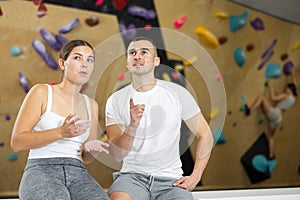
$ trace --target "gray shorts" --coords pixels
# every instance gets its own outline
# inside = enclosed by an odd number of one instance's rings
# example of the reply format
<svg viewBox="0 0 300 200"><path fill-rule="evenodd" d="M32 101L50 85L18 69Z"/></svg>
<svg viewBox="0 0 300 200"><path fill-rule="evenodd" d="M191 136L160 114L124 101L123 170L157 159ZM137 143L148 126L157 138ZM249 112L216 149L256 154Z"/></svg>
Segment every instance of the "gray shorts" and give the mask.
<svg viewBox="0 0 300 200"><path fill-rule="evenodd" d="M19 188L19 194L20 200L50 200L54 199L65 200L104 200L110 200L107 194L94 178L90 175L80 160L73 158L43 158L41 159L29 159L25 168Z"/></svg>
<svg viewBox="0 0 300 200"><path fill-rule="evenodd" d="M280 108L276 107L272 107L267 114L267 116L270 122L270 127L273 128L277 128L280 124L282 120L282 112Z"/></svg>
<svg viewBox="0 0 300 200"><path fill-rule="evenodd" d="M172 184L177 180L173 178L152 176L150 175L146 175L138 173L121 173L117 172L113 174L114 176L114 181L108 192L109 195L113 192L125 192L130 195L133 200L152 200L156 199L171 200L194 200L191 192L178 187L174 187Z"/></svg>

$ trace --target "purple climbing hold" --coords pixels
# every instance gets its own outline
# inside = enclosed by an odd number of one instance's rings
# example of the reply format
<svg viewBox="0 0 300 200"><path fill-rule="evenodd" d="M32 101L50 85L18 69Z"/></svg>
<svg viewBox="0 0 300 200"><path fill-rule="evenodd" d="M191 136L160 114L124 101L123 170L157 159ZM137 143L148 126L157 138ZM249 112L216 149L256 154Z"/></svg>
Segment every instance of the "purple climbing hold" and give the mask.
<svg viewBox="0 0 300 200"><path fill-rule="evenodd" d="M66 38L59 34L56 34L55 37L58 43L62 46L64 46L67 42L68 44L68 40Z"/></svg>
<svg viewBox="0 0 300 200"><path fill-rule="evenodd" d="M38 39L34 39L32 42L32 45L36 52L40 55L50 68L51 68L55 70L59 69L58 68L58 65L56 61L52 56L46 49L46 48L43 43L39 40Z"/></svg>
<svg viewBox="0 0 300 200"><path fill-rule="evenodd" d="M260 64L257 69L260 70L262 69L267 62L269 62L269 61L273 55L274 53L274 51L271 51L268 55L267 53L267 57L264 58L264 59Z"/></svg>
<svg viewBox="0 0 300 200"><path fill-rule="evenodd" d="M122 23L120 23L119 26L120 31L123 37L124 37L130 40L134 39L136 37L137 31L135 25L132 23L127 26L129 27L126 27L126 25Z"/></svg>
<svg viewBox="0 0 300 200"><path fill-rule="evenodd" d="M79 23L79 18L76 18L74 19L67 24L62 27L59 31L59 33L64 34L68 33L69 32L76 27Z"/></svg>
<svg viewBox="0 0 300 200"><path fill-rule="evenodd" d="M27 94L29 90L29 88L28 83L25 76L20 72L18 72L18 75L19 81L23 89Z"/></svg>
<svg viewBox="0 0 300 200"><path fill-rule="evenodd" d="M40 28L40 34L42 37L50 47L56 51L59 51L61 49L61 45L57 42L56 38L48 31L47 30L42 28L41 30Z"/></svg>
<svg viewBox="0 0 300 200"><path fill-rule="evenodd" d="M270 55L270 53L273 49L277 42L277 39L275 38L270 45L265 51L261 57L263 60L269 53Z"/></svg>
<svg viewBox="0 0 300 200"><path fill-rule="evenodd" d="M295 66L294 66L293 62L289 61L285 63L283 67L283 73L286 75L290 75L292 70Z"/></svg>
<svg viewBox="0 0 300 200"><path fill-rule="evenodd" d="M258 18L256 18L252 21L250 23L253 28L258 31L263 30L264 30L264 24L262 20L263 19L256 17Z"/></svg>
<svg viewBox="0 0 300 200"><path fill-rule="evenodd" d="M128 7L128 13L134 16L137 16L145 18L147 20L151 20L155 18L156 18L156 12L153 10L152 9L148 10L142 7L134 5L135 6L132 6Z"/></svg>
<svg viewBox="0 0 300 200"><path fill-rule="evenodd" d="M5 114L5 117L6 121L9 121L11 118L9 114Z"/></svg>

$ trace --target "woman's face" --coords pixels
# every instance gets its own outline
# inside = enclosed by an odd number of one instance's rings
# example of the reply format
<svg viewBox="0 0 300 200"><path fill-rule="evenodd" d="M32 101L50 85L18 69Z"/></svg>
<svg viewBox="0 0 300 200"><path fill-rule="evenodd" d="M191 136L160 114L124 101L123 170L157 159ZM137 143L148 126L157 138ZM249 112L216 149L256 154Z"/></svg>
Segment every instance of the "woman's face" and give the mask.
<svg viewBox="0 0 300 200"><path fill-rule="evenodd" d="M88 81L92 72L94 68L94 55L93 51L90 47L86 46L78 46L73 48L68 57L63 63L65 71L64 76L64 78L68 79L71 82L77 85L82 85Z"/></svg>

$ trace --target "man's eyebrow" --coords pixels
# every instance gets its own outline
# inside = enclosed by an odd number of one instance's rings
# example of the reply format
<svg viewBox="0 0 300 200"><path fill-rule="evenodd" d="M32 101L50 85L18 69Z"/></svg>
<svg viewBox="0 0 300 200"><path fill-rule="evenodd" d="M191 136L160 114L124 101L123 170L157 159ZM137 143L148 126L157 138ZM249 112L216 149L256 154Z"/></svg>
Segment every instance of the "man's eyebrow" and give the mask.
<svg viewBox="0 0 300 200"><path fill-rule="evenodd" d="M149 48L145 47L138 49L139 50L143 50L150 51ZM136 51L138 50L134 48L131 49L129 49L128 52Z"/></svg>

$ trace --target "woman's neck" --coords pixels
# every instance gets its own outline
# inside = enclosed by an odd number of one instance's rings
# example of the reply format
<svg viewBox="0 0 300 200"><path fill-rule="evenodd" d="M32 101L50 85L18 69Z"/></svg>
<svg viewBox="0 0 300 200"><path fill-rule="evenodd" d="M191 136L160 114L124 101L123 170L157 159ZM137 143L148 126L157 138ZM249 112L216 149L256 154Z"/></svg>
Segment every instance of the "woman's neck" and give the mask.
<svg viewBox="0 0 300 200"><path fill-rule="evenodd" d="M76 97L80 96L80 91L81 87L77 85L69 83L65 81L64 81L59 84L59 87L64 94L68 96Z"/></svg>

